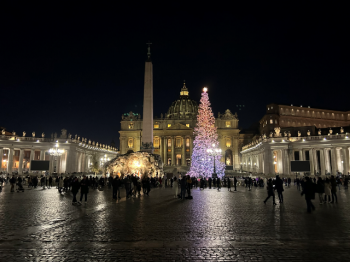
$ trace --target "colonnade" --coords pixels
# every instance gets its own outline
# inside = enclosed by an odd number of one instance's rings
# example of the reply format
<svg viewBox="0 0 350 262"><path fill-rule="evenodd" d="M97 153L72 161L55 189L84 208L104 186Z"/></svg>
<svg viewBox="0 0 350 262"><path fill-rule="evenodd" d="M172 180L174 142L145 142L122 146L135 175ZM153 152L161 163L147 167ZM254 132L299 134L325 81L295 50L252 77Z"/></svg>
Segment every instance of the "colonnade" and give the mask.
<svg viewBox="0 0 350 262"><path fill-rule="evenodd" d="M242 154L242 169L245 171L269 174L285 174L290 175L292 174L290 165L290 161L294 161L298 160L303 161L310 161L310 173L313 175L317 174L322 175L330 174L335 175L339 172L347 175L350 171L350 147L346 146L335 146L331 147L323 147L301 148L290 148L292 149L284 148L280 149L268 148L253 151L249 153ZM296 159L295 155L299 155L299 159Z"/></svg>
<svg viewBox="0 0 350 262"><path fill-rule="evenodd" d="M187 166L186 159L186 139L189 139L189 156L193 155L192 154L193 146L193 137L184 135L185 136L160 136L160 154L163 160L164 165L168 165L169 153L170 149L171 166L175 166L177 165L176 160L175 149L176 151L176 138L181 138L181 166ZM171 141L171 145L169 148L168 143L169 138Z"/></svg>

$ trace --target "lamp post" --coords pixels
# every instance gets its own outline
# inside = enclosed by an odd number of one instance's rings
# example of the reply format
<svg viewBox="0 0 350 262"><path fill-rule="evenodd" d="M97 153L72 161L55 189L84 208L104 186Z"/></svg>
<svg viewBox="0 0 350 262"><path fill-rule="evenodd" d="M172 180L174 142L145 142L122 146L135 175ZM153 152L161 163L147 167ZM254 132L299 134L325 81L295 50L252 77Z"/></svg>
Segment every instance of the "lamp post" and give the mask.
<svg viewBox="0 0 350 262"><path fill-rule="evenodd" d="M213 148L211 148L207 149L207 153L211 156L213 156L214 160L214 173L212 175L213 177L217 177L216 171L216 167L215 158L216 156L220 155L222 150L217 148L215 148L215 144L212 145Z"/></svg>
<svg viewBox="0 0 350 262"><path fill-rule="evenodd" d="M64 152L64 150L63 149L59 149L59 147L58 143L56 143L54 148L52 148L49 150L49 154L54 157L54 171L57 171L55 170L57 157L61 156Z"/></svg>

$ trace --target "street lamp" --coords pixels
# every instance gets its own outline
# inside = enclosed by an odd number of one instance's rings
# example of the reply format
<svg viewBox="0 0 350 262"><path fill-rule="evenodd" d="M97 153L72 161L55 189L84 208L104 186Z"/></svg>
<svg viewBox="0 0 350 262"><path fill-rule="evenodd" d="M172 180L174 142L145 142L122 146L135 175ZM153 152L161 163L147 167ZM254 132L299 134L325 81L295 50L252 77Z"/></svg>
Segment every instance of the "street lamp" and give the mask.
<svg viewBox="0 0 350 262"><path fill-rule="evenodd" d="M63 149L59 149L59 147L58 143L56 143L54 148L49 149L49 154L54 157L54 170L55 168L54 172L56 172L56 163L57 157L61 156L64 152L64 150Z"/></svg>
<svg viewBox="0 0 350 262"><path fill-rule="evenodd" d="M216 172L215 157L219 155L221 155L222 150L217 148L215 148L215 144L211 145L213 146L213 149L209 148L208 150L207 148L207 153L211 156L213 156L214 160L214 170L213 177L216 177L217 176Z"/></svg>

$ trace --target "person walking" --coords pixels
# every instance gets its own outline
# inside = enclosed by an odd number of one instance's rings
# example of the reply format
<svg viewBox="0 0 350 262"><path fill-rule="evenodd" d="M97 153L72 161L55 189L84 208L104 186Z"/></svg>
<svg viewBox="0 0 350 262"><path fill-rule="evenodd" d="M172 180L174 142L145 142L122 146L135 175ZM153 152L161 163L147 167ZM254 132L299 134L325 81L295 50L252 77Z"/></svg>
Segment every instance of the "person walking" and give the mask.
<svg viewBox="0 0 350 262"><path fill-rule="evenodd" d="M211 189L212 185L212 179L210 176L208 180L209 189Z"/></svg>
<svg viewBox="0 0 350 262"><path fill-rule="evenodd" d="M307 178L306 176L305 181L301 195L302 197L305 193L305 198L307 206L307 212L310 213L311 213L311 210L315 210L315 208L311 200L315 198L315 189L314 191L315 184L313 183L312 182L308 176Z"/></svg>
<svg viewBox="0 0 350 262"><path fill-rule="evenodd" d="M79 190L80 186L80 184L77 177L75 177L72 183L72 192L73 196L72 205L74 205L78 203L76 197L77 194Z"/></svg>
<svg viewBox="0 0 350 262"><path fill-rule="evenodd" d="M13 175L12 178L10 180L11 187L11 191L9 192L14 192L14 188L16 181L16 179Z"/></svg>
<svg viewBox="0 0 350 262"><path fill-rule="evenodd" d="M318 177L317 184L317 190L319 197L319 199L320 203L318 204L322 205L324 201L323 196L325 190L324 189L325 186L323 181L321 177Z"/></svg>
<svg viewBox="0 0 350 262"><path fill-rule="evenodd" d="M127 176L126 177L124 181L125 188L126 192L126 197L127 199L130 198L131 194L131 183L129 175Z"/></svg>
<svg viewBox="0 0 350 262"><path fill-rule="evenodd" d="M58 190L61 195L62 191L62 190L64 186L64 180L62 176L59 178L58 186Z"/></svg>
<svg viewBox="0 0 350 262"><path fill-rule="evenodd" d="M230 178L228 178L227 183L228 191L232 192L231 191L231 182Z"/></svg>
<svg viewBox="0 0 350 262"><path fill-rule="evenodd" d="M151 186L150 179L147 175L145 183L146 187L146 193L148 197L149 195L150 190L151 192Z"/></svg>
<svg viewBox="0 0 350 262"><path fill-rule="evenodd" d="M267 201L272 195L273 199L273 205L276 205L275 200L274 188L273 187L272 179L270 178L267 183L267 189L268 197L263 201L265 205Z"/></svg>
<svg viewBox="0 0 350 262"><path fill-rule="evenodd" d="M187 186L187 194L188 198L191 198L191 192L192 184L192 180L190 176L188 174L187 176L187 182L186 180Z"/></svg>
<svg viewBox="0 0 350 262"><path fill-rule="evenodd" d="M117 178L119 176L114 177L110 182L110 183L112 187L112 197L113 199L117 199Z"/></svg>
<svg viewBox="0 0 350 262"><path fill-rule="evenodd" d="M284 191L283 186L283 181L279 176L278 174L276 177L275 187L277 191L279 199L279 203L283 203L283 196L282 192Z"/></svg>
<svg viewBox="0 0 350 262"><path fill-rule="evenodd" d="M179 197L178 196L178 181L176 177L174 177L173 182L174 197L175 198Z"/></svg>
<svg viewBox="0 0 350 262"><path fill-rule="evenodd" d="M324 203L327 203L327 195L328 197L328 203L331 203L330 199L331 197L331 183L329 179L327 177L324 183L324 195L325 193L324 199Z"/></svg>
<svg viewBox="0 0 350 262"><path fill-rule="evenodd" d="M52 179L53 181L52 176L49 176L49 180L48 178L49 182L49 184L48 188L51 188L52 186Z"/></svg>
<svg viewBox="0 0 350 262"><path fill-rule="evenodd" d="M334 198L336 203L337 203L337 193L336 195L337 189L337 183L333 175L331 177L331 188L332 198L332 202L330 203L334 203Z"/></svg>
<svg viewBox="0 0 350 262"><path fill-rule="evenodd" d="M89 191L89 186L87 178L84 174L83 177L83 178L80 183L81 190L80 201L79 203L81 203L83 198L83 195L85 195L85 204L87 204L87 195Z"/></svg>
<svg viewBox="0 0 350 262"><path fill-rule="evenodd" d="M234 189L235 187L234 191L238 191L236 189L237 184L237 180L235 176L234 179Z"/></svg>

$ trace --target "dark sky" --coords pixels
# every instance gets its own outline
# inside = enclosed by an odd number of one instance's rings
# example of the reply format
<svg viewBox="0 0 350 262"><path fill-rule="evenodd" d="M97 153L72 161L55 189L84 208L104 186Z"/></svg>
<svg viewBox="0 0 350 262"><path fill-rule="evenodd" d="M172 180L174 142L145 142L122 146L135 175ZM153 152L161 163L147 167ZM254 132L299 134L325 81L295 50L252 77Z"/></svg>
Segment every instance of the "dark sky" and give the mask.
<svg viewBox="0 0 350 262"><path fill-rule="evenodd" d="M116 6L97 7L93 6L35 6L3 8L1 12L0 71L1 105L0 124L10 130L51 134L65 128L71 133L104 143L109 143L113 139L118 143L121 114L131 110L142 114L144 66L146 56L146 41L152 41L152 58L154 69L154 106L155 116L166 112L173 101L178 98L184 78L192 99L199 101L202 87L207 86L215 115L227 109L238 113L241 128L247 128L264 115L266 104L273 102L349 111L349 17L344 7L316 6L289 7L263 6L252 8L224 6L218 11L175 5L145 8L136 4L132 9ZM244 105L240 111L237 105Z"/></svg>

